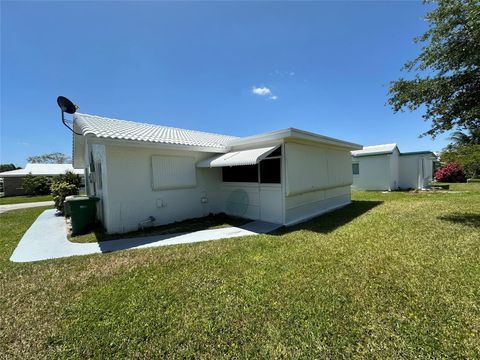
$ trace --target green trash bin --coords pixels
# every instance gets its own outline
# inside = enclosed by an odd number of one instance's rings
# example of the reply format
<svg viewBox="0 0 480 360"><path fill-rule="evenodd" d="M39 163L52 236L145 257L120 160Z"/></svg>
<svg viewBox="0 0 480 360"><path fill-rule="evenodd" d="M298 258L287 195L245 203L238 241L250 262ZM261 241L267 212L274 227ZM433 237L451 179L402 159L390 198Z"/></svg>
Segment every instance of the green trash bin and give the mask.
<svg viewBox="0 0 480 360"><path fill-rule="evenodd" d="M71 198L66 201L70 209L71 216L72 234L74 236L86 233L88 230L94 226L96 219L96 202L100 199L95 197L85 197L77 197Z"/></svg>

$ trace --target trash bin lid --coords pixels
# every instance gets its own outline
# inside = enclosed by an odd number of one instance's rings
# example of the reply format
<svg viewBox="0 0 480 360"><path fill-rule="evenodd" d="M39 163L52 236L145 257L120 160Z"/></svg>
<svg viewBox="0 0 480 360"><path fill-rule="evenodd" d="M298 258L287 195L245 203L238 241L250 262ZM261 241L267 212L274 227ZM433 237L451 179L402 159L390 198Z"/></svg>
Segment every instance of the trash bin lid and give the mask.
<svg viewBox="0 0 480 360"><path fill-rule="evenodd" d="M87 196L75 196L73 197L69 199L68 198L68 202L81 201L88 201L93 199Z"/></svg>

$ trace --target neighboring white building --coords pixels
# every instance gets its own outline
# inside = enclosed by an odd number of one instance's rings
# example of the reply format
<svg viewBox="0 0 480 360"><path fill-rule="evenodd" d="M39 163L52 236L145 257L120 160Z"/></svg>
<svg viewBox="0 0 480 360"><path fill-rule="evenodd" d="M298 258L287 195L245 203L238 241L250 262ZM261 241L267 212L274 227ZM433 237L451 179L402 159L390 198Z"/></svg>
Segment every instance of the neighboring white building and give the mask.
<svg viewBox="0 0 480 360"><path fill-rule="evenodd" d="M365 190L388 190L388 191L400 189L422 189L427 187L432 180L433 172L433 162L436 158L433 152L427 151L401 153L396 144L385 144L365 147L362 150L352 151L352 158L353 188Z"/></svg>
<svg viewBox="0 0 480 360"><path fill-rule="evenodd" d="M81 176L83 183L84 170L74 169L72 164L54 164L32 163L27 163L25 168L3 172L0 173L0 179L2 179L4 191L4 196L16 196L25 194L24 190L22 186L23 180L27 175L40 176L45 176L49 177L64 174L67 172L72 172Z"/></svg>
<svg viewBox="0 0 480 360"><path fill-rule="evenodd" d="M74 135L73 166L78 169L85 169L88 175L87 192L100 198L98 209L99 217L108 233L119 233L136 230L141 222L151 216L155 218L154 226L221 212L241 217L288 225L299 222L350 203L352 178L350 150L362 149L359 145L291 128L254 136L242 138L113 119L77 113L74 116L74 130L83 135Z"/></svg>

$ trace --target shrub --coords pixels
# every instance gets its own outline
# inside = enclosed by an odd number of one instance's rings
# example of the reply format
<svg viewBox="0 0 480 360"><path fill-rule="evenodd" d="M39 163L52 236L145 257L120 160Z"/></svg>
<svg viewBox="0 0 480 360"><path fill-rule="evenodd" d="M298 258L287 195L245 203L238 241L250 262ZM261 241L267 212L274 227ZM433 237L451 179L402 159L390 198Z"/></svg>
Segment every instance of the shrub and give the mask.
<svg viewBox="0 0 480 360"><path fill-rule="evenodd" d="M70 171L68 171L64 174L62 174L54 177L53 181L56 182L65 182L69 184L75 185L79 189L81 185L81 176Z"/></svg>
<svg viewBox="0 0 480 360"><path fill-rule="evenodd" d="M461 166L468 178L480 178L480 145L461 145L463 146L448 147L440 154L440 158L442 162L447 163L455 163Z"/></svg>
<svg viewBox="0 0 480 360"><path fill-rule="evenodd" d="M79 175L72 172L66 172L66 173L54 177L50 188L52 193L55 206L58 211L63 214L64 210L64 202L66 197L72 195L78 195L81 182L81 178Z"/></svg>
<svg viewBox="0 0 480 360"><path fill-rule="evenodd" d="M435 180L441 182L449 182L453 183L462 182L466 182L466 176L464 170L458 164L454 163L448 163L447 165L440 168L434 175Z"/></svg>
<svg viewBox="0 0 480 360"><path fill-rule="evenodd" d="M31 174L25 175L22 185L24 190L27 195L45 195L50 194L51 179L45 176L34 176Z"/></svg>
<svg viewBox="0 0 480 360"><path fill-rule="evenodd" d="M59 212L63 214L64 210L64 202L66 197L72 195L78 195L78 187L73 184L69 184L68 182L62 181L54 181L51 186L51 191L56 208Z"/></svg>

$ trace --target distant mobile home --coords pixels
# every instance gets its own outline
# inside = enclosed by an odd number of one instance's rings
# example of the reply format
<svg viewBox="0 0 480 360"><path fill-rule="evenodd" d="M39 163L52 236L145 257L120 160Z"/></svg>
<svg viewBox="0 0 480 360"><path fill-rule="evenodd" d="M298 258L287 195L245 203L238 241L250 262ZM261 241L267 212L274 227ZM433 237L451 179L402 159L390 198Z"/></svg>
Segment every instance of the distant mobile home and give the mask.
<svg viewBox="0 0 480 360"><path fill-rule="evenodd" d="M84 171L75 169L73 168L72 164L53 164L31 163L27 163L25 168L8 171L0 173L0 179L2 179L4 196L13 196L24 195L23 182L26 176L30 174L34 176L45 176L50 177L64 174L67 172L73 172L79 174L82 178L82 183L83 181Z"/></svg>
<svg viewBox="0 0 480 360"><path fill-rule="evenodd" d="M350 151L363 148L356 144L291 128L243 138L75 113L74 118L74 141L73 164L76 169L85 169L87 177L87 192L100 198L98 205L98 215L108 233L120 233L136 230L141 222L150 217L155 218L154 225L160 225L221 212L245 218L288 225L299 222L350 203L352 178Z"/></svg>
<svg viewBox="0 0 480 360"><path fill-rule="evenodd" d="M436 158L434 153L430 151L411 152L401 153L397 144L384 144L382 145L368 146L360 150L352 151L352 160L353 188L365 190L379 190L390 191L400 189L422 189L427 187L432 180L433 170L433 163Z"/></svg>

